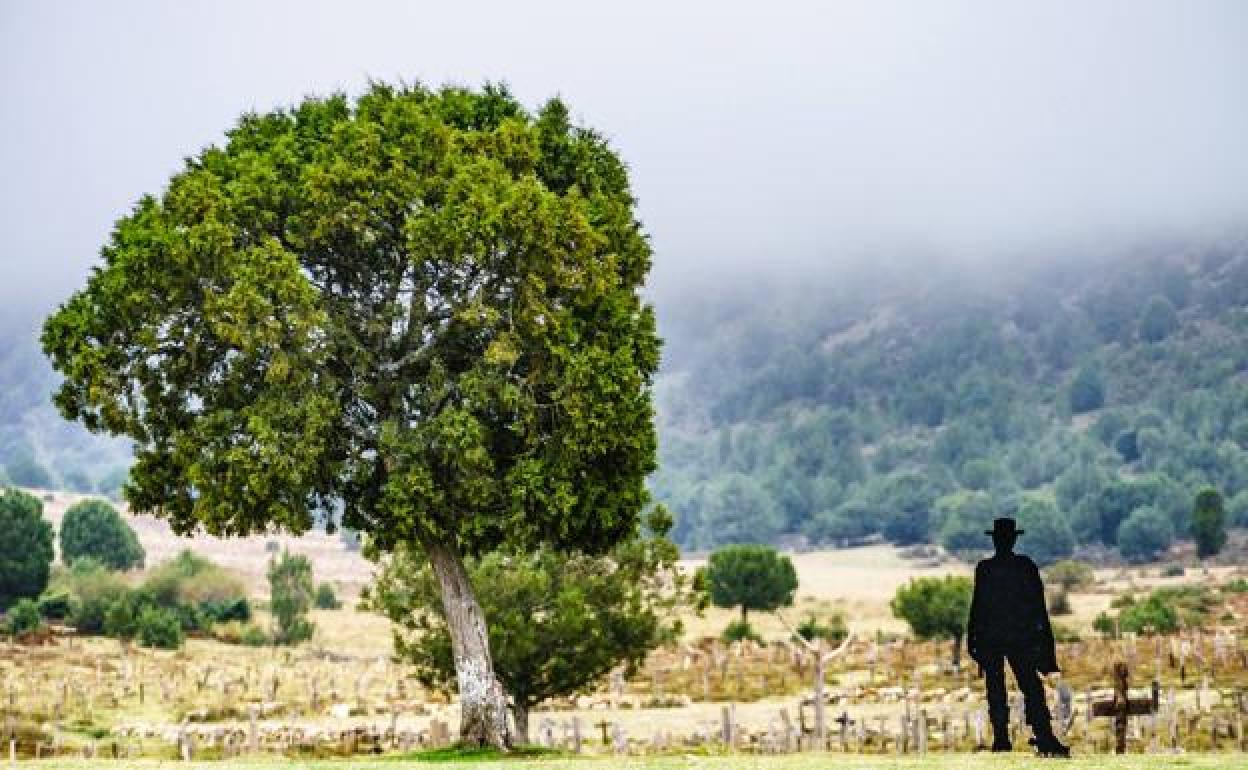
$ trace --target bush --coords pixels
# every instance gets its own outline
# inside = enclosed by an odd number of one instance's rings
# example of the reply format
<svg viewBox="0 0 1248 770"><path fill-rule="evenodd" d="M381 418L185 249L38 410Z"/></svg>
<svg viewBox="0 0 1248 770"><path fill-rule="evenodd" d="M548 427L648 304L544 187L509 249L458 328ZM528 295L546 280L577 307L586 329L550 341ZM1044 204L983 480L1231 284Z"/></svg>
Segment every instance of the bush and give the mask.
<svg viewBox="0 0 1248 770"><path fill-rule="evenodd" d="M16 635L39 629L43 623L43 619L39 611L38 604L30 598L23 598L16 602L9 610L5 619L5 629L9 634Z"/></svg>
<svg viewBox="0 0 1248 770"><path fill-rule="evenodd" d="M1017 514L1019 522L1027 532L1021 541L1019 550L1028 555L1040 566L1052 564L1067 557L1072 553L1075 542L1073 533L1068 523L1061 516L1054 505L1046 500L1028 498L1022 504Z"/></svg>
<svg viewBox="0 0 1248 770"><path fill-rule="evenodd" d="M58 591L54 593L46 593L39 598L38 603L40 613L44 618L52 620L63 620L68 618L72 610L72 598L67 591Z"/></svg>
<svg viewBox="0 0 1248 770"><path fill-rule="evenodd" d="M1057 585L1067 592L1086 588L1092 585L1095 580L1094 572L1091 566L1085 563L1073 560L1061 560L1050 566L1044 571L1049 582Z"/></svg>
<svg viewBox="0 0 1248 770"><path fill-rule="evenodd" d="M43 507L39 500L20 490L8 489L0 493L0 610L5 610L19 599L36 597L43 593L48 584L53 553L52 527L43 517Z"/></svg>
<svg viewBox="0 0 1248 770"><path fill-rule="evenodd" d="M339 609L342 605L336 594L332 585L327 582L321 582L317 588L315 598L315 608L323 610L332 610Z"/></svg>
<svg viewBox="0 0 1248 770"><path fill-rule="evenodd" d="M163 649L178 649L183 645L184 639L182 624L174 612L160 607L148 606L141 611L137 621L137 634L140 644L145 647Z"/></svg>
<svg viewBox="0 0 1248 770"><path fill-rule="evenodd" d="M1229 582L1222 587L1223 591L1231 593L1248 593L1248 580L1242 578L1238 578Z"/></svg>
<svg viewBox="0 0 1248 770"><path fill-rule="evenodd" d="M1146 307L1141 317L1139 327L1139 334L1141 338L1150 343L1160 342L1178 329L1179 324L1176 312L1172 304L1163 296L1158 295L1152 298Z"/></svg>
<svg viewBox="0 0 1248 770"><path fill-rule="evenodd" d="M91 558L85 557L80 559L69 569L59 574L54 582L57 591L63 591L69 594L71 608L68 618L70 625L83 634L97 634L103 632L106 613L115 601L128 592L128 586L117 574L107 569Z"/></svg>
<svg viewBox="0 0 1248 770"><path fill-rule="evenodd" d="M799 636L808 641L819 639L838 642L844 639L848 634L848 629L844 615L840 613L835 613L828 620L827 624L821 624L815 616L811 614L797 626L796 631Z"/></svg>
<svg viewBox="0 0 1248 770"><path fill-rule="evenodd" d="M253 624L249 624L243 630L239 641L244 645L252 647L262 647L270 644L270 639L263 629L258 626Z"/></svg>
<svg viewBox="0 0 1248 770"><path fill-rule="evenodd" d="M109 607L104 616L103 625L103 633L109 636L128 641L134 638L138 633L138 621L144 607L136 594L132 592L127 592L115 600Z"/></svg>
<svg viewBox="0 0 1248 770"><path fill-rule="evenodd" d="M1182 565L1176 564L1164 566L1159 575L1163 577L1181 577L1185 575L1185 569Z"/></svg>
<svg viewBox="0 0 1248 770"><path fill-rule="evenodd" d="M727 643L730 643L738 641L749 640L760 643L763 642L761 638L747 621L739 619L735 619L728 624L721 634L721 640Z"/></svg>
<svg viewBox="0 0 1248 770"><path fill-rule="evenodd" d="M113 506L103 500L87 500L75 504L66 513L60 530L61 558L69 566L79 558L90 557L109 568L123 570L144 566L145 553L134 532Z"/></svg>
<svg viewBox="0 0 1248 770"><path fill-rule="evenodd" d="M315 627L306 617L312 605L314 594L311 563L306 556L284 552L280 557L271 561L268 571L270 587L270 609L276 622L274 642L280 644L294 644L311 638Z"/></svg>
<svg viewBox="0 0 1248 770"><path fill-rule="evenodd" d="M1117 623L1114 617L1105 612L1101 612L1095 618L1093 624L1094 630L1107 636L1113 638L1117 638L1118 628Z"/></svg>
<svg viewBox="0 0 1248 770"><path fill-rule="evenodd" d="M174 612L185 631L207 631L215 623L234 620L246 622L252 618L251 606L241 581L223 568L189 550L185 550L152 570L139 590L155 605Z"/></svg>
<svg viewBox="0 0 1248 770"><path fill-rule="evenodd" d="M1143 601L1123 609L1117 622L1121 631L1157 633L1170 633L1179 629L1179 616L1174 607L1156 595L1152 595Z"/></svg>

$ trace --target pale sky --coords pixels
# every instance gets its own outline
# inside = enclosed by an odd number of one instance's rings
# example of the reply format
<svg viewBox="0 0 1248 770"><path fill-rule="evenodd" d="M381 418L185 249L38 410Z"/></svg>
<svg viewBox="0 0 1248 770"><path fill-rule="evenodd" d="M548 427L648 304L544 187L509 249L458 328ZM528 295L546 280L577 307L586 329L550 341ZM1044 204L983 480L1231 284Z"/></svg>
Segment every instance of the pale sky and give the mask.
<svg viewBox="0 0 1248 770"><path fill-rule="evenodd" d="M289 104L306 94L360 90L369 78L472 85L505 80L528 106L561 94L581 121L607 134L628 164L657 256L653 284L661 291L705 275L784 265L824 271L879 251L994 258L1078 241L1217 230L1248 223L1248 1L1024 2L565 2L75 2L0 0L0 302L51 304L82 283L113 223L143 193L159 191L183 158L218 140L241 112Z"/></svg>

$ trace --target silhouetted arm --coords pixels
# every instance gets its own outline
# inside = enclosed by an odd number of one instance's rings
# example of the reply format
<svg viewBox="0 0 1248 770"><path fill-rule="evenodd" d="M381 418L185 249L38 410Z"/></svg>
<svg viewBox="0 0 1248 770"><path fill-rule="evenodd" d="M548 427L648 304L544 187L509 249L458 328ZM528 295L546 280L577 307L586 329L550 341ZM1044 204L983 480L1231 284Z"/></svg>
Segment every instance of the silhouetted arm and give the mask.
<svg viewBox="0 0 1248 770"><path fill-rule="evenodd" d="M1059 670L1056 663L1055 648L1055 641L1045 599L1043 582L1038 567L1028 558L1027 574L1029 585L1028 592L1033 598L1035 629L1038 633L1039 656L1040 670L1046 672L1054 672Z"/></svg>
<svg viewBox="0 0 1248 770"><path fill-rule="evenodd" d="M981 622L980 614L983 607L983 601L982 597L984 582L982 578L983 566L982 562L976 566L972 599L968 615L967 631L966 635L968 654L974 660L979 663L978 635L977 631Z"/></svg>

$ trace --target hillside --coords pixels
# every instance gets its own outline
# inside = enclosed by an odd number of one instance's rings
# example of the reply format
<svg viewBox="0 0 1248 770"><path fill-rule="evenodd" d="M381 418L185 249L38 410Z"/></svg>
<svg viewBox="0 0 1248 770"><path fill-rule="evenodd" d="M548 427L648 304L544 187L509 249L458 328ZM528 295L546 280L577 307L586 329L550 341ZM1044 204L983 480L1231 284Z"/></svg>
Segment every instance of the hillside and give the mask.
<svg viewBox="0 0 1248 770"><path fill-rule="evenodd" d="M982 528L995 515L1018 515L1030 531L1024 541L1044 561L1084 548L1109 556L1128 517L1129 557L1146 558L1187 533L1192 498L1205 485L1220 489L1237 524L1248 522L1248 242L1231 239L1210 245L1164 244L1107 256L1030 259L1009 270L893 263L684 286L661 293L656 299L665 341L664 368L656 387L662 463L651 488L676 514L678 541L695 551L744 540L830 546L879 536L901 545L932 541L956 550L983 546ZM0 321L0 479L31 486L116 494L128 457L126 442L97 437L61 420L47 400L56 378L37 348L38 313L8 309Z"/></svg>
<svg viewBox="0 0 1248 770"><path fill-rule="evenodd" d="M1233 520L1248 526L1248 244L1232 239L1208 245L1166 244L1110 256L1031 260L1003 269L884 265L820 278L776 279L666 297L659 306L668 347L658 395L662 460L652 488L676 513L678 540L691 549L755 540L817 544L846 542L877 535L900 544L937 541L954 550L983 547L982 528L995 515L1017 515L1031 532L1023 539L1043 561L1081 548L1115 547L1124 520L1127 556L1145 559L1188 532L1191 500L1207 484L1221 490Z"/></svg>

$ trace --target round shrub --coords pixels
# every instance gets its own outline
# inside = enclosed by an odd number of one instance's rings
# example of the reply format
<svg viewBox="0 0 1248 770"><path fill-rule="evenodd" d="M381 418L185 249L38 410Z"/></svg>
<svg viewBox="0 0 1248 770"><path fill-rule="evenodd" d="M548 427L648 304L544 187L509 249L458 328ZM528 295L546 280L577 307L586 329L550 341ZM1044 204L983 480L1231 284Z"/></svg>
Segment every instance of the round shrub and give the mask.
<svg viewBox="0 0 1248 770"><path fill-rule="evenodd" d="M179 649L185 640L182 625L175 612L159 607L149 606L142 609L137 622L137 634L140 644L145 647L164 649Z"/></svg>
<svg viewBox="0 0 1248 770"><path fill-rule="evenodd" d="M727 643L739 641L748 640L761 643L762 639L753 628L748 621L737 619L729 623L725 628L721 634L721 640Z"/></svg>
<svg viewBox="0 0 1248 770"><path fill-rule="evenodd" d="M134 532L113 506L103 500L86 500L76 504L67 511L61 526L60 539L62 560L69 566L82 557L91 557L110 569L125 570L144 566L145 553Z"/></svg>
<svg viewBox="0 0 1248 770"><path fill-rule="evenodd" d="M43 620L36 602L29 598L23 598L15 603L6 615L5 624L5 630L10 634L16 635L39 629L42 625Z"/></svg>
<svg viewBox="0 0 1248 770"><path fill-rule="evenodd" d="M0 610L6 609L19 599L38 597L47 588L53 554L52 526L42 517L43 505L34 497L17 489L7 489L0 493Z"/></svg>

